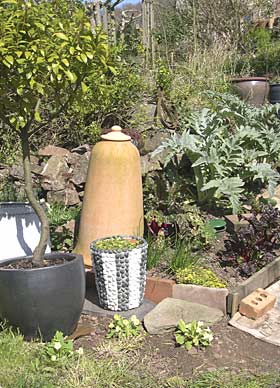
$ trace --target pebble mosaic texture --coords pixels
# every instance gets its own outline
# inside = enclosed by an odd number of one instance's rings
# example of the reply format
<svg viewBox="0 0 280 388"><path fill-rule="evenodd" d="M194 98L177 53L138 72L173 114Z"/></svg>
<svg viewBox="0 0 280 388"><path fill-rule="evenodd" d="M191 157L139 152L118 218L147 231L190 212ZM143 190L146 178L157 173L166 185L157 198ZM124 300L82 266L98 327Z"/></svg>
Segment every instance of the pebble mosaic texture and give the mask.
<svg viewBox="0 0 280 388"><path fill-rule="evenodd" d="M101 250L96 248L95 243L100 240L94 241L91 245L91 252L95 274L96 284L100 306L106 309L116 311L123 311L139 307L143 300L146 280L147 242L141 238L133 236L117 236L115 237L132 238L141 241L140 245L132 249L120 250Z"/></svg>

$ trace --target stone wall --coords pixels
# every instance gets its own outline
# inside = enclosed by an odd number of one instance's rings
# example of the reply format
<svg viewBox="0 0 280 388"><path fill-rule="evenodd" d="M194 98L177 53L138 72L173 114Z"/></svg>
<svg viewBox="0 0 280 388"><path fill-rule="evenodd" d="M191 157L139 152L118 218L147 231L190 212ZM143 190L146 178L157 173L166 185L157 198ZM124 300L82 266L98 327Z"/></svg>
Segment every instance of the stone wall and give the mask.
<svg viewBox="0 0 280 388"><path fill-rule="evenodd" d="M66 149L49 145L43 149L39 150L37 156L32 156L31 161L32 179L33 177L34 187L40 189L40 196L50 203L55 202L61 202L67 205L76 205L80 204L83 198L85 184L91 148L89 145L84 145L70 151ZM0 165L0 183L5 181L8 177L10 182L16 189L18 194L23 193L24 189L24 180L22 164L16 164L10 167L4 165Z"/></svg>
<svg viewBox="0 0 280 388"><path fill-rule="evenodd" d="M40 197L45 199L48 203L61 202L68 206L78 205L82 202L83 198L89 160L92 147L86 144L71 150L50 145L44 148L39 150L37 155L31 157L31 166L33 182L35 188L39 189ZM141 157L142 171L143 177L150 173L152 177L158 171L162 169L164 161L164 154L157 155L154 159L151 156L152 151L160 145L163 140L170 136L163 131L151 131L142 143L141 150ZM24 194L24 183L23 168L21 162L10 167L0 164L0 192L7 177L15 189L18 194Z"/></svg>

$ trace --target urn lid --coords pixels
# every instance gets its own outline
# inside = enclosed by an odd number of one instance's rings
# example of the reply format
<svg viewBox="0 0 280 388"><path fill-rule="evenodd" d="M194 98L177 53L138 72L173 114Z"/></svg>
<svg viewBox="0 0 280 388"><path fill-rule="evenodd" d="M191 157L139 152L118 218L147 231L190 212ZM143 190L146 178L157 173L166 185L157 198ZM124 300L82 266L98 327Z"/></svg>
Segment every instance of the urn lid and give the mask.
<svg viewBox="0 0 280 388"><path fill-rule="evenodd" d="M112 127L110 132L104 135L101 135L101 138L105 140L116 141L127 141L131 140L131 137L127 135L122 132L122 128L119 126L116 125Z"/></svg>

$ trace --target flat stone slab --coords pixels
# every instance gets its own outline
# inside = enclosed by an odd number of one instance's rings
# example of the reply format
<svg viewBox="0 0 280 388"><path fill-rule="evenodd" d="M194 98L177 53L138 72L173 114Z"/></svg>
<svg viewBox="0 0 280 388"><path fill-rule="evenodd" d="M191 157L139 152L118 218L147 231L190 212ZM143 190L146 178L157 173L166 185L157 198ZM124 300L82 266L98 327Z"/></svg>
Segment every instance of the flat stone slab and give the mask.
<svg viewBox="0 0 280 388"><path fill-rule="evenodd" d="M217 309L196 303L194 303L183 300L171 298L167 298L162 301L151 311L144 317L144 325L149 334L163 334L175 330L176 326L181 318L187 323L194 321L203 321L206 325L210 325L219 322L224 316L223 312Z"/></svg>
<svg viewBox="0 0 280 388"><path fill-rule="evenodd" d="M132 315L136 315L139 320L142 321L145 315L152 310L155 306L155 304L149 301L144 299L143 303L138 308L120 312L107 310L103 309L99 304L98 299L96 288L89 288L86 292L86 297L85 302L83 308L83 313L87 314L91 314L95 315L113 317L116 313L126 318L130 318Z"/></svg>
<svg viewBox="0 0 280 388"><path fill-rule="evenodd" d="M197 303L201 304L220 310L225 314L227 308L226 303L226 299L229 291L225 288L211 288L202 286L187 284L175 284L173 287L173 298L185 300L193 303Z"/></svg>

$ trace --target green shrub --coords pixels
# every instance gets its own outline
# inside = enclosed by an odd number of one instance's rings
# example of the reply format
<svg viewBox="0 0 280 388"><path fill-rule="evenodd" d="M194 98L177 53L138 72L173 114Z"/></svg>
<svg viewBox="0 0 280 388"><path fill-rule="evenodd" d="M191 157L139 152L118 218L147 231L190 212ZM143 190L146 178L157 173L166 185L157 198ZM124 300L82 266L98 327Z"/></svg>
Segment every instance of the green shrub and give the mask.
<svg viewBox="0 0 280 388"><path fill-rule="evenodd" d="M280 143L280 122L276 114L280 106L266 105L260 108L251 106L235 96L228 94L211 93L207 95L212 98L212 107L187 113L181 121L182 135L176 133L153 152L155 155L163 151L168 151L165 161L165 166L171 161L175 162L184 156L190 160L193 174L192 179L195 185L198 202L209 207L218 206L230 207L235 214L241 212L241 202L242 196L245 191L267 186L271 197L279 181L280 176L276 169L277 163L279 163Z"/></svg>
<svg viewBox="0 0 280 388"><path fill-rule="evenodd" d="M69 228L65 227L66 223L72 220L76 220L78 218L80 211L80 207L69 207L61 203L54 203L52 204L47 204L47 215L49 220L50 226L50 231L51 247L53 251L69 251L73 248L74 242L74 237L73 233Z"/></svg>
<svg viewBox="0 0 280 388"><path fill-rule="evenodd" d="M177 342L180 346L184 346L186 350L190 350L193 346L197 347L202 346L200 347L205 347L209 346L213 339L213 335L210 329L204 326L203 322L199 321L192 321L191 323L187 324L181 319L178 323L175 333L176 344Z"/></svg>
<svg viewBox="0 0 280 388"><path fill-rule="evenodd" d="M177 270L176 275L176 279L177 283L182 284L190 284L199 285L207 287L220 288L225 288L226 284L221 281L213 272L212 270L201 267L194 266L189 267Z"/></svg>

